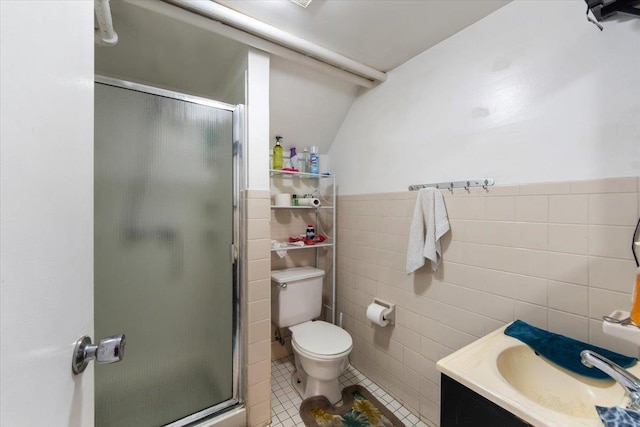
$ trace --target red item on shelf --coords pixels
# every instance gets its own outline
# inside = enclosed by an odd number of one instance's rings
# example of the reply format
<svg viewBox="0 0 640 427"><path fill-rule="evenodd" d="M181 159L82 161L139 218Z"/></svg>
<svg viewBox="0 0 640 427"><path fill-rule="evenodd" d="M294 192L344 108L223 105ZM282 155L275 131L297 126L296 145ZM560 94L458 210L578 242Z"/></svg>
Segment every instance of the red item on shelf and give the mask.
<svg viewBox="0 0 640 427"><path fill-rule="evenodd" d="M288 168L283 168L280 170L291 172L298 172L298 169L294 168L292 168L286 167Z"/></svg>
<svg viewBox="0 0 640 427"><path fill-rule="evenodd" d="M304 236L303 235L297 236L292 236L288 239L290 243L300 242L301 241L305 243L305 245L313 245L317 243L321 243L325 241L326 237L322 235L318 234L312 239L308 239Z"/></svg>

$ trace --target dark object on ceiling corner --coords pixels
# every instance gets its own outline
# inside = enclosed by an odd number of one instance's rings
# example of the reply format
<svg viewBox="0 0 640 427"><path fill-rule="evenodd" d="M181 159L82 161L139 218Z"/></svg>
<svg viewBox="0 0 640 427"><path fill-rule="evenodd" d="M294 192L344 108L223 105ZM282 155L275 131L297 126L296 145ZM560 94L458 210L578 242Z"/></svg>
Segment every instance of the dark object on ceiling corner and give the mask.
<svg viewBox="0 0 640 427"><path fill-rule="evenodd" d="M621 13L638 17L640 17L640 9L635 6L640 6L640 0L585 0L589 9L590 9L597 21L603 21L617 13Z"/></svg>

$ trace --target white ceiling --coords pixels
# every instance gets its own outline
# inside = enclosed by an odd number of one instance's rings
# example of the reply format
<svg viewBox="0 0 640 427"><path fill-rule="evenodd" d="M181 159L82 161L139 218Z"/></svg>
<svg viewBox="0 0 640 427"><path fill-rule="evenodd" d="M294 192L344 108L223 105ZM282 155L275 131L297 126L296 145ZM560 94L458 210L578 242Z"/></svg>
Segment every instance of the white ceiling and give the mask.
<svg viewBox="0 0 640 427"><path fill-rule="evenodd" d="M216 2L360 62L383 71L389 71L505 5L510 0L315 0L305 9L287 0L216 0Z"/></svg>
<svg viewBox="0 0 640 427"><path fill-rule="evenodd" d="M382 71L389 71L508 3L502 0L314 0L306 10L287 0L218 0L219 3ZM245 47L239 43L120 0L111 0L114 26L119 35L119 43L114 47L96 47L96 72L231 102L223 98L221 90L238 57L244 55ZM283 135L285 149L292 145L302 148L317 144L321 153L327 153L360 88L352 84L311 68L272 56L270 94L270 138L273 146L275 135Z"/></svg>

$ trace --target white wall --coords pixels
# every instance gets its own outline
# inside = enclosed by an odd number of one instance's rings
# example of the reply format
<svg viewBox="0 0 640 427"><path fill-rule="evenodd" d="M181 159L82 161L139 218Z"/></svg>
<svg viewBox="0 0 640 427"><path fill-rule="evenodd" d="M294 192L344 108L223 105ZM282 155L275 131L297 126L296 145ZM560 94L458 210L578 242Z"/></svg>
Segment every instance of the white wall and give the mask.
<svg viewBox="0 0 640 427"><path fill-rule="evenodd" d="M340 195L405 190L409 184L493 177L497 184L574 180L640 175L640 57L640 19L605 22L603 33L586 21L584 3L580 1L528 1L514 2L392 71L387 82L361 94L352 107L329 152L340 183Z"/></svg>
<svg viewBox="0 0 640 427"><path fill-rule="evenodd" d="M96 47L95 58L96 74L137 82L174 91L205 97L228 103L244 103L244 74L246 58L246 47L240 43L210 31L211 20L188 12L178 7L161 2L134 2L118 1L111 4L114 27L118 35L118 44L110 47Z"/></svg>
<svg viewBox="0 0 640 427"><path fill-rule="evenodd" d="M246 112L247 134L244 141L247 145L246 174L245 182L248 189L265 190L269 189L269 106L269 78L270 56L264 52L251 48L248 52L247 68L246 103Z"/></svg>
<svg viewBox="0 0 640 427"><path fill-rule="evenodd" d="M232 104L246 104L246 75L248 56L248 48L244 47L239 53L220 82L213 97L213 99Z"/></svg>
<svg viewBox="0 0 640 427"><path fill-rule="evenodd" d="M321 154L327 153L350 108L358 92L358 86L348 81L305 65L296 63L273 56L271 60L270 95L270 147L275 146L275 135L283 136L283 147L288 158L290 146L296 146L299 154L305 147L318 146Z"/></svg>

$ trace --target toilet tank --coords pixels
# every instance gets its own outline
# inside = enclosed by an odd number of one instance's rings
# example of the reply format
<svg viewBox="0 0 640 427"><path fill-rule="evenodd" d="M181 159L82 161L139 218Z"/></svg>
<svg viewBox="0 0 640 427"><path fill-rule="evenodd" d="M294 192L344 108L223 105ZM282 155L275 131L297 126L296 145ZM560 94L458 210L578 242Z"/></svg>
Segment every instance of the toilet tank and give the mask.
<svg viewBox="0 0 640 427"><path fill-rule="evenodd" d="M271 271L271 308L272 322L279 327L287 327L320 317L322 306L322 292L324 271L313 267L297 267L280 270Z"/></svg>

